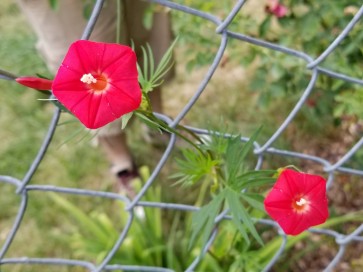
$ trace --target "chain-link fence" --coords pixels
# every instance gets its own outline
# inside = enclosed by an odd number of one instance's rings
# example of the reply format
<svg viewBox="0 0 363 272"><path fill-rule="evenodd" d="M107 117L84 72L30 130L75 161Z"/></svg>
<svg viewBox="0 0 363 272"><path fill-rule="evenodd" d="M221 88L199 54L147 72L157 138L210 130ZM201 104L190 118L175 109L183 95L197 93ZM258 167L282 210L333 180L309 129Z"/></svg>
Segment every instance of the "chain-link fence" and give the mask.
<svg viewBox="0 0 363 272"><path fill-rule="evenodd" d="M54 272L60 266L76 266L83 267L89 271L174 271L172 267L166 268L145 266L141 263L137 266L122 264L109 264L116 251L122 247L134 218L135 208L140 206L176 210L188 213L198 211L198 207L179 204L140 201L153 183L170 156L176 142L176 136L172 134L164 153L146 183L133 199L114 193L45 185L33 185L29 183L42 160L52 140L60 115L60 110L56 109L43 142L36 157L22 180L9 176L0 176L0 182L10 184L16 188L14 195L21 195L21 202L18 212L11 230L8 234L0 251L0 265L4 268L11 264L37 264L54 265ZM73 195L89 196L93 198L111 199L125 203L128 216L128 221L111 249L101 263L97 264L85 261L78 260L51 258L29 258L25 257L13 258L5 258L6 254L16 235L23 221L30 191L51 192ZM336 48L349 33L362 16L363 12L363 5L350 22L321 55L315 58L304 53L240 33L234 32L229 29L233 19L243 8L245 1L239 0L225 18L221 19L211 14L182 5L164 0L152 0L150 1L168 7L176 12L180 12L200 17L215 24L217 35L221 36L219 48L207 73L192 97L176 117L172 120L166 116L157 114L157 117L168 123L170 127L175 127L180 123L196 102L205 89L221 61L226 49L228 40L232 39L239 40L242 44L247 43L283 53L306 62L306 69L312 71L309 83L294 107L280 126L265 143L255 142L254 153L258 160L256 169L260 169L266 154L277 156L296 158L300 160L313 162L321 167L328 177L328 189L333 183L338 172L359 177L363 176L363 170L346 167L347 161L351 159L363 144L363 137L343 156L338 161L329 161L317 156L286 150L277 149L272 146L286 129L300 110L313 90L318 77L322 75L359 85L363 85L363 80L356 78L321 67L320 65ZM317 234L332 237L340 249L324 271L330 271L339 263L347 247L354 242L363 242L361 234L363 230L363 223L348 235L328 229L320 229L314 228L307 230ZM278 230L278 234L283 238L279 249L264 269L264 271L270 270L283 254L288 239L277 224L271 220L257 220L256 224L263 224L272 226ZM104 1L98 0L95 5L82 39L88 39L96 22ZM224 211L215 218L215 228L203 250L206 252L213 243L218 233L218 225L221 221L230 219L228 211ZM185 271L198 271L197 267L200 261L198 256ZM189 128L197 134L209 134L211 131L195 128ZM241 138L242 142L249 139ZM1 77L6 78L6 73Z"/></svg>

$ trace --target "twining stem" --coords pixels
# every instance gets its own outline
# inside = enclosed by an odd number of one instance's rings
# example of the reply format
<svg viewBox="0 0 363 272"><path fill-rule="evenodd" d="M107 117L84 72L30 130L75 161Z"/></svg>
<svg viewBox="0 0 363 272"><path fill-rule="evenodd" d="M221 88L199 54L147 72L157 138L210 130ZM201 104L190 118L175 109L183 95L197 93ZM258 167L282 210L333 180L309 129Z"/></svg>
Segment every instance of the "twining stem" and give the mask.
<svg viewBox="0 0 363 272"><path fill-rule="evenodd" d="M198 207L203 205L203 201L205 198L205 197L209 183L205 182L203 183L202 183L199 194L198 195L197 199L194 205Z"/></svg>
<svg viewBox="0 0 363 272"><path fill-rule="evenodd" d="M168 124L159 119L152 114L152 112L148 112L143 110L138 109L140 110L135 111L135 114L140 117L142 116L140 115L144 116L153 122L157 124L160 129L166 132L175 134L176 135L181 138L188 143L198 150L200 153L204 155L204 154L200 147L192 141L182 134L175 129L168 126Z"/></svg>

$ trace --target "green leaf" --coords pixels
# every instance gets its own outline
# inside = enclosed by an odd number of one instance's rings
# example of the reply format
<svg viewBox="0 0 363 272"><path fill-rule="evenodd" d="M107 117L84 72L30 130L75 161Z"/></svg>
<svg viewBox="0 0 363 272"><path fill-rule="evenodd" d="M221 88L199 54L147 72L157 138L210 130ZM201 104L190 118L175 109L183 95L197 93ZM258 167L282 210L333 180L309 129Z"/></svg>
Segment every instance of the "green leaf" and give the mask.
<svg viewBox="0 0 363 272"><path fill-rule="evenodd" d="M241 191L242 189L254 187L259 187L265 185L274 183L276 180L276 178L270 177L262 177L264 178L257 177L259 178L255 178L246 180L241 180L237 179L237 182L241 182L238 185L240 186L236 188L239 189L236 191Z"/></svg>
<svg viewBox="0 0 363 272"><path fill-rule="evenodd" d="M96 239L100 241L108 241L109 237L107 233L104 232L100 226L89 217L89 215L80 209L65 198L58 195L58 194L52 192L50 193L49 194L50 198L54 201L54 203L60 207L73 217L82 227L84 231L86 231Z"/></svg>
<svg viewBox="0 0 363 272"><path fill-rule="evenodd" d="M225 191L221 191L211 202L204 206L198 211L192 215L192 226L191 224L192 232L191 237L188 248L191 249L196 242L196 238L202 233L201 239L201 243L202 247L206 244L211 234L215 224L215 219L221 209L221 206L225 198Z"/></svg>
<svg viewBox="0 0 363 272"><path fill-rule="evenodd" d="M143 59L144 61L142 67L138 64L137 66L139 75L139 82L141 86L143 94L145 94L151 91L156 87L163 83L163 78L170 70L174 63L172 60L173 53L173 49L178 39L175 39L163 56L155 69L155 62L152 50L149 44L146 45L146 47L141 47L143 54Z"/></svg>
<svg viewBox="0 0 363 272"><path fill-rule="evenodd" d="M149 74L151 76L155 75L154 74L155 66L155 62L153 54L153 52L150 45L148 44L146 45L147 53L146 55L149 57L148 61L150 71ZM143 51L145 51L144 49Z"/></svg>
<svg viewBox="0 0 363 272"><path fill-rule="evenodd" d="M245 227L246 227L255 239L263 246L263 242L254 226L253 222L250 217L245 208L241 202L239 198L239 193L236 192L227 188L226 191L226 200L230 209L232 218L232 220L241 233L241 234L245 240L248 244L250 243Z"/></svg>
<svg viewBox="0 0 363 272"><path fill-rule="evenodd" d="M89 134L90 133L83 128L85 127L80 127L76 129L66 136L66 138L62 140L61 146L62 146L73 140L78 136L83 133L85 133ZM84 139L87 135L83 134L85 135L81 138Z"/></svg>
<svg viewBox="0 0 363 272"><path fill-rule="evenodd" d="M242 223L241 222L240 210L245 211L244 207L243 206L240 202L236 193L232 191L229 191L226 197L226 200L230 209L232 218L232 221L236 227L239 231L243 238L247 243L249 245L250 243L249 238L245 229Z"/></svg>
<svg viewBox="0 0 363 272"><path fill-rule="evenodd" d="M144 60L143 65L143 69L141 74L143 74L146 81L150 76L151 73L148 72L148 69L153 63L153 55L148 56L147 52L144 47L141 47L141 49L143 53L143 58ZM150 59L152 60L151 62L150 64ZM146 45L149 46L149 44Z"/></svg>
<svg viewBox="0 0 363 272"><path fill-rule="evenodd" d="M259 36L261 37L265 37L266 35L270 29L271 21L272 16L267 16L264 21L260 24L259 29Z"/></svg>
<svg viewBox="0 0 363 272"><path fill-rule="evenodd" d="M165 53L161 59L157 68L155 72L156 75L160 77L160 75L165 75L170 69L174 63L172 61L173 51L176 44L178 40L178 38L176 38Z"/></svg>
<svg viewBox="0 0 363 272"><path fill-rule="evenodd" d="M152 112L141 110L140 109L134 112L136 116L140 118L143 122L151 128L153 129L157 129L161 134L163 130L164 131L167 132L171 134L174 134L181 138L192 146L196 148L199 152L203 153L199 146L187 137L180 133L174 128L171 127L166 123L157 118ZM188 131L188 129L184 128L184 131ZM178 126L179 128L182 126Z"/></svg>
<svg viewBox="0 0 363 272"><path fill-rule="evenodd" d="M263 204L264 198L263 196L259 194L247 193L242 193L240 196L241 198L247 202L252 207L256 209L264 211L264 206Z"/></svg>
<svg viewBox="0 0 363 272"><path fill-rule="evenodd" d="M252 135L248 141L244 146L241 151L241 156L240 160L242 160L243 161L248 153L249 152L253 149L253 145L256 139L262 128L261 126L253 135Z"/></svg>
<svg viewBox="0 0 363 272"><path fill-rule="evenodd" d="M146 8L143 15L143 26L148 30L150 30L151 29L153 24L154 10L151 5L150 7Z"/></svg>
<svg viewBox="0 0 363 272"><path fill-rule="evenodd" d="M249 171L242 174L239 178L247 179L261 177L271 177L275 175L277 171L275 170L252 170L254 171Z"/></svg>
<svg viewBox="0 0 363 272"><path fill-rule="evenodd" d="M232 138L228 141L228 146L227 146L225 162L226 166L226 174L227 182L229 185L233 179L237 176L239 171L243 165L243 159L241 156L242 148L241 150L241 145L240 136L236 136L238 137Z"/></svg>
<svg viewBox="0 0 363 272"><path fill-rule="evenodd" d="M236 179L232 182L230 187L234 190L238 192L239 192L249 187L253 187L260 186L272 183L274 183L276 179L274 175L276 172L276 170L253 170L255 171L250 171L243 174L235 178Z"/></svg>
<svg viewBox="0 0 363 272"><path fill-rule="evenodd" d="M86 3L84 3L83 10L83 17L88 20L91 16L93 10L94 4L95 4L93 0L92 0Z"/></svg>
<svg viewBox="0 0 363 272"><path fill-rule="evenodd" d="M228 143L228 139L225 138L224 135L219 134L213 131L209 130L207 136L204 136L200 137L201 140L203 144L201 145L201 149L211 151L214 155L214 156L219 158L226 153ZM226 131L226 129L222 127L221 131Z"/></svg>
<svg viewBox="0 0 363 272"><path fill-rule="evenodd" d="M129 112L131 113L128 113L122 116L122 120L121 118L122 122L121 129L123 130L127 125L129 121L133 115L133 112Z"/></svg>
<svg viewBox="0 0 363 272"><path fill-rule="evenodd" d="M245 166L244 162L248 152L252 150L254 141L255 141L261 129L261 128L256 131L246 143L241 147L242 144L239 136L230 139L227 146L225 162L226 164L226 169L227 185L233 185L237 176L243 172Z"/></svg>
<svg viewBox="0 0 363 272"><path fill-rule="evenodd" d="M171 178L178 179L175 184L181 183L184 185L192 185L200 181L209 176L210 176L212 180L215 173L214 168L219 163L217 160L213 160L211 156L207 153L205 154L189 149L183 149L181 150L183 157L182 159L176 158L176 162L179 169L179 173L172 175Z"/></svg>
<svg viewBox="0 0 363 272"><path fill-rule="evenodd" d="M50 7L54 10L57 8L58 4L58 0L49 0Z"/></svg>
<svg viewBox="0 0 363 272"><path fill-rule="evenodd" d="M40 78L51 80L51 78L39 73L36 73L36 75Z"/></svg>
<svg viewBox="0 0 363 272"><path fill-rule="evenodd" d="M152 129L154 129L160 132L161 134L162 130L166 130L155 120L151 118L153 117L147 116L144 114L136 111L135 114L138 117L148 126ZM157 119L156 116L155 118Z"/></svg>
<svg viewBox="0 0 363 272"><path fill-rule="evenodd" d="M53 95L51 98L43 99L37 99L40 101L50 101L52 103L62 111L66 112L72 115L73 115L68 109L55 98L54 97Z"/></svg>

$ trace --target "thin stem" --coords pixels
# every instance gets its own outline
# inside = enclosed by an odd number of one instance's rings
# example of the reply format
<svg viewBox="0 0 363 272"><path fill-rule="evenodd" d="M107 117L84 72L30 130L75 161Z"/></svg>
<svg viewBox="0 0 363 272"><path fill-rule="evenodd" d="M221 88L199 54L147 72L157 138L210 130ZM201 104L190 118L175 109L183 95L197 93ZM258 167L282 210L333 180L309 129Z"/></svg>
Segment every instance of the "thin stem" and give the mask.
<svg viewBox="0 0 363 272"><path fill-rule="evenodd" d="M207 191L208 186L209 188L209 183L205 182L203 182L200 188L200 193L199 191L198 197L195 203L195 206L200 207L198 206L202 206L203 202L204 199Z"/></svg>
<svg viewBox="0 0 363 272"><path fill-rule="evenodd" d="M116 43L118 44L120 43L121 27L121 10L122 6L121 4L121 0L118 0L116 1L117 5L117 14L116 31Z"/></svg>
<svg viewBox="0 0 363 272"><path fill-rule="evenodd" d="M164 130L164 131L169 133L173 133L191 145L196 149L203 155L204 155L204 153L199 146L185 136L183 135L175 129L171 127L166 123L156 117L150 112L145 111L141 110L136 110L138 111L135 111L136 116L140 116L141 115L147 118L158 125L160 129Z"/></svg>

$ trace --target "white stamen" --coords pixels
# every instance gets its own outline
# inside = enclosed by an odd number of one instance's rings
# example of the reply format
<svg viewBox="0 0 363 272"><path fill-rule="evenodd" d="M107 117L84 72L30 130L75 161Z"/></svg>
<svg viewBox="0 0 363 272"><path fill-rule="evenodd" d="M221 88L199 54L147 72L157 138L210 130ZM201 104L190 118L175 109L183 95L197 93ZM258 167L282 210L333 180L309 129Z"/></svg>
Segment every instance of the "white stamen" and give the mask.
<svg viewBox="0 0 363 272"><path fill-rule="evenodd" d="M298 206L302 206L306 204L307 202L304 198L300 198L300 200L296 201L296 203Z"/></svg>
<svg viewBox="0 0 363 272"><path fill-rule="evenodd" d="M98 82L97 81L97 79L93 77L91 73L87 73L89 74L84 74L80 80L81 81L84 83L89 84Z"/></svg>

